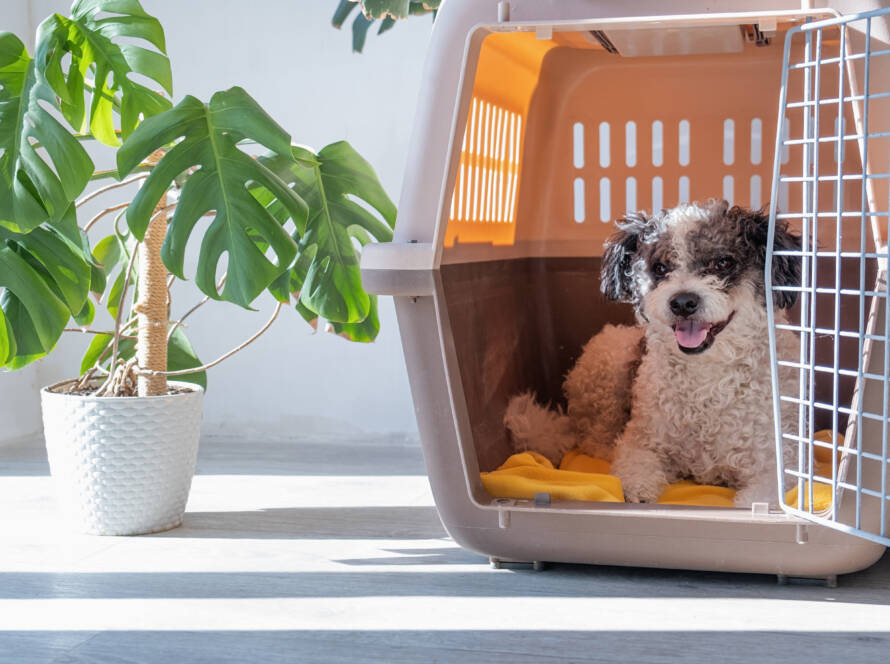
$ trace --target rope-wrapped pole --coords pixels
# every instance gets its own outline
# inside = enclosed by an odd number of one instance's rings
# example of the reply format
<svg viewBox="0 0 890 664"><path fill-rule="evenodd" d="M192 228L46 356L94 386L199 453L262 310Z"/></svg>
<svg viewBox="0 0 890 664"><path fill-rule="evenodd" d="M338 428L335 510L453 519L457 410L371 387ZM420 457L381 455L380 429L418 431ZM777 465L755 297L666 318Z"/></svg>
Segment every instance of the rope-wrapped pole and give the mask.
<svg viewBox="0 0 890 664"><path fill-rule="evenodd" d="M143 240L139 247L139 292L135 310L137 314L137 335L136 360L139 367L150 371L165 372L167 368L168 293L167 284L168 272L161 259L160 251L164 241L167 229L166 194L160 200L154 211ZM167 394L167 380L164 374L139 374L137 392L139 397L163 395ZM149 159L149 163L157 163L162 155L155 152Z"/></svg>

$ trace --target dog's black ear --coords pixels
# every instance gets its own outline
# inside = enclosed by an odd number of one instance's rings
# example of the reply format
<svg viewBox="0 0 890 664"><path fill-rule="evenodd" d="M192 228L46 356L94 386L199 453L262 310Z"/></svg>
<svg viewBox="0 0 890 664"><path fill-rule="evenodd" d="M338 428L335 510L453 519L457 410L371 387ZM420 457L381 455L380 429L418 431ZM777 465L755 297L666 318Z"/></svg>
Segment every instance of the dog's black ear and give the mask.
<svg viewBox="0 0 890 664"><path fill-rule="evenodd" d="M778 285L799 287L801 283L801 268L802 258L799 252L802 250L801 237L790 232L787 222L776 222L773 251L790 251L797 252L796 255L774 255L772 265L772 281L774 286ZM798 291L777 291L774 298L776 306L783 309L791 308L795 303L798 297Z"/></svg>
<svg viewBox="0 0 890 664"><path fill-rule="evenodd" d="M612 300L626 302L634 302L633 281L633 261L637 254L642 236L651 225L651 219L641 212L631 213L616 221L617 232L606 242L601 271L601 290L606 297Z"/></svg>
<svg viewBox="0 0 890 664"><path fill-rule="evenodd" d="M757 265L764 267L768 240L769 218L763 209L752 211L736 206L727 211L728 216L736 218L741 226L740 230L750 249L755 255ZM792 286L799 287L801 282L801 257L798 252L796 255L774 255L772 262L772 282L774 286ZM777 219L773 244L773 252L782 251L801 252L801 238L789 230L787 222ZM783 309L791 308L796 302L798 293L794 291L774 291L774 306Z"/></svg>

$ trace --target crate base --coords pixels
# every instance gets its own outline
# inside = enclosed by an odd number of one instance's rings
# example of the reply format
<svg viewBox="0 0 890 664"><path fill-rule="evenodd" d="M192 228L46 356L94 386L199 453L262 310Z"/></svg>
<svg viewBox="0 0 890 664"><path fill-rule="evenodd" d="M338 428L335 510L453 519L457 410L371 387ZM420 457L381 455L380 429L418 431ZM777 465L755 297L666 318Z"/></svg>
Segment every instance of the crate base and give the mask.
<svg viewBox="0 0 890 664"><path fill-rule="evenodd" d="M547 562L680 569L695 571L751 573L775 575L779 583L804 583L806 579L818 579L828 587L835 587L838 575L856 572L869 567L881 557L885 549L879 544L779 514L754 517L744 510L718 509L688 510L653 510L651 515L641 517L639 510L617 508L574 514L565 511L550 513L545 510L513 511L505 529L497 511L477 509L476 514L491 523L493 527L466 527L454 524L444 513L443 524L458 544L490 558L493 568L520 563L531 564L535 570L544 569ZM805 540L800 538L801 527L808 531Z"/></svg>

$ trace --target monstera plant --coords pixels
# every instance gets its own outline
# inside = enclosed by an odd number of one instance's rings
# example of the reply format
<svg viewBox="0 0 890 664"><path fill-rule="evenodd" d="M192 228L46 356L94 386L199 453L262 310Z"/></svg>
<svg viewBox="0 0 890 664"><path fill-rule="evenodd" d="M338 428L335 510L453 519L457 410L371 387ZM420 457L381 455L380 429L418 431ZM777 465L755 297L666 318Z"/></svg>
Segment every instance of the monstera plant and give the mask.
<svg viewBox="0 0 890 664"><path fill-rule="evenodd" d="M235 351L266 330L282 308L291 306L310 324L326 318L331 330L352 341L373 341L379 328L375 298L362 291L357 254L364 243L390 240L396 211L369 164L345 141L315 151L299 146L241 87L214 93L207 102L188 95L173 105L173 84L162 25L135 0L76 0L68 17L53 14L39 25L33 56L15 34L0 32L0 366L13 371L51 352L65 330L91 336L77 378L43 390L45 430L52 472L66 483L65 497L84 531L110 534L148 532L179 524L193 471L205 370L230 355L202 364L186 336L183 320L210 299L250 308L260 295L268 292L278 302L271 320ZM193 278L201 299L176 320L170 320L172 283ZM131 192L138 182L136 194L84 219L82 209L116 193ZM108 152L116 167L100 171L83 145L89 141ZM174 483L173 493L152 506L145 496ZM114 215L113 231L105 237L92 237L103 219ZM97 303L107 311L98 325ZM173 460L173 470L160 468L163 460Z"/></svg>

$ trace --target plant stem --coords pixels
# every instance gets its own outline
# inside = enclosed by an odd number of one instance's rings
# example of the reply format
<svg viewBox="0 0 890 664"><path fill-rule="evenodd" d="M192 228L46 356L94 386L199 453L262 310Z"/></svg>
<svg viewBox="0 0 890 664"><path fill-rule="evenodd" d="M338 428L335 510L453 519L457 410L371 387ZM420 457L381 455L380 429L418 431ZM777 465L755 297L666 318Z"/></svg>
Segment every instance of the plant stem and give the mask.
<svg viewBox="0 0 890 664"><path fill-rule="evenodd" d="M117 168L108 170L97 171L90 177L90 181L94 181L112 178L116 179L118 176ZM141 173L150 172L154 166L143 164L133 169L132 173Z"/></svg>
<svg viewBox="0 0 890 664"><path fill-rule="evenodd" d="M164 372L167 368L168 297L167 282L168 272L161 259L160 252L166 233L168 207L165 194L157 204L139 249L140 260L139 269L139 290L137 304L135 308L138 318L136 365L154 372ZM163 374L154 373L149 375L140 375L138 379L138 396L143 397L167 394L167 381Z"/></svg>
<svg viewBox="0 0 890 664"><path fill-rule="evenodd" d="M132 177L116 183L102 187L92 192L80 200L76 202L76 207L80 207L90 200L108 191L140 181L148 177L145 173Z"/></svg>
<svg viewBox="0 0 890 664"><path fill-rule="evenodd" d="M130 338L137 339L138 337L131 334L127 334L136 323L137 321L137 316L132 316L129 320L122 325L120 329L121 338ZM112 346L108 345L102 352L95 362L93 369L105 372L104 368L101 367L102 363L112 350Z"/></svg>
<svg viewBox="0 0 890 664"><path fill-rule="evenodd" d="M112 353L109 365L109 377L97 392L98 396L104 394L108 388L114 376L118 355L119 343L121 336L121 319L131 278L134 263L139 247L138 243L132 253L128 262L127 269L117 312L112 340Z"/></svg>
<svg viewBox="0 0 890 664"><path fill-rule="evenodd" d="M96 215L84 226L83 231L87 232L101 219L112 212L129 208L130 202L125 202L103 210Z"/></svg>
<svg viewBox="0 0 890 664"><path fill-rule="evenodd" d="M141 381L144 376L154 376L161 377L186 375L201 372L213 367L225 360L246 347L266 332L276 319L284 303L279 300L271 317L260 330L240 345L211 362L205 364L198 367L174 371L154 371L143 368L141 364L135 370Z"/></svg>
<svg viewBox="0 0 890 664"><path fill-rule="evenodd" d="M171 339L177 328L181 326L186 319L195 311L205 304L210 300L210 296L206 296L191 308L178 320L175 323L168 332L168 341ZM225 283L227 277L227 273L222 276L222 277L216 286L217 293L221 287L222 288Z"/></svg>
<svg viewBox="0 0 890 664"><path fill-rule="evenodd" d="M95 330L86 328L64 328L62 332L74 332L86 334L102 335L114 336L114 331ZM124 338L134 339L137 338L133 335L129 335L121 333L119 337Z"/></svg>

